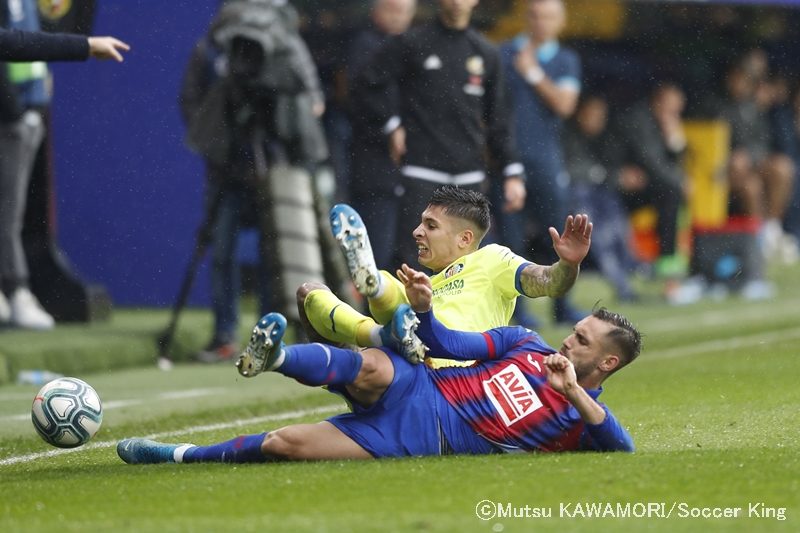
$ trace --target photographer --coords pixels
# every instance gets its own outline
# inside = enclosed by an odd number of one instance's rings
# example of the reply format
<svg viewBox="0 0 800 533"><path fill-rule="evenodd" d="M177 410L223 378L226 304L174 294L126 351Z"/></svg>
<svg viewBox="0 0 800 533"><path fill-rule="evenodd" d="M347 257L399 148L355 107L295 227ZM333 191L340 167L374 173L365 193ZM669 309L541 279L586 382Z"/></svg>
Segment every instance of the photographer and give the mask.
<svg viewBox="0 0 800 533"><path fill-rule="evenodd" d="M198 42L186 72L180 98L181 110L188 127L187 144L205 159L207 167L206 220L198 239L209 241L212 247L212 303L215 320L214 335L206 349L197 354L197 359L203 362L227 361L238 352L237 334L239 313L240 274L236 258L236 244L240 228L245 225L260 227L259 295L261 310L275 306L264 285L267 279L276 278L277 273L267 274L267 267L276 265L274 245L267 242L270 225L269 171L277 164L310 165L327 157L327 149L318 119L324 108L315 66L297 31L297 15L293 8L283 3L252 0L238 0L224 5L213 21L207 34Z"/></svg>

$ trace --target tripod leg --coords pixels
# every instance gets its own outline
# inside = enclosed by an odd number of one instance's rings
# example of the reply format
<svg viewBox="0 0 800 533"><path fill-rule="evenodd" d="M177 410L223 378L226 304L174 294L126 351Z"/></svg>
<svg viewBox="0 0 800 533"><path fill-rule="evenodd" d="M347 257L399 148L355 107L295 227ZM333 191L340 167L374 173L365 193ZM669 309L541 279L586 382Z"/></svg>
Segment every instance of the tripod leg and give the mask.
<svg viewBox="0 0 800 533"><path fill-rule="evenodd" d="M169 323L167 327L157 340L158 347L159 365L167 365L166 361L172 361L170 352L174 339L180 314L185 306L200 264L207 250L213 226L216 222L222 195L217 191L213 196L203 222L198 230L194 252L189 262L175 302L173 305Z"/></svg>

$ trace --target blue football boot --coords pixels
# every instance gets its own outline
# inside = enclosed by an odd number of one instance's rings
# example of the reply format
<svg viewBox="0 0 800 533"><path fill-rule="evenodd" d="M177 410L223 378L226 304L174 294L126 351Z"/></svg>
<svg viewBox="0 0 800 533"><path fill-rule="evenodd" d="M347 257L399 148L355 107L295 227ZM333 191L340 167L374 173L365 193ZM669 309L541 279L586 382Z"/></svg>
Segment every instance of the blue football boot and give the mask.
<svg viewBox="0 0 800 533"><path fill-rule="evenodd" d="M412 364L416 364L422 362L426 355L428 349L415 333L419 323L419 320L414 312L408 304L401 304L395 311L391 322L383 327L380 332L381 339L384 345L390 347Z"/></svg>
<svg viewBox="0 0 800 533"><path fill-rule="evenodd" d="M364 296L369 297L375 296L379 291L381 279L373 254L366 228L359 214L351 206L344 204L337 204L330 210L330 218L332 233L345 255L347 266L354 284L358 292Z"/></svg>
<svg viewBox="0 0 800 533"><path fill-rule="evenodd" d="M254 328L248 344L236 363L236 367L241 375L245 377L252 377L265 371L274 370L284 361L284 344L282 340L286 330L287 322L284 316L278 313L269 313L261 318Z"/></svg>

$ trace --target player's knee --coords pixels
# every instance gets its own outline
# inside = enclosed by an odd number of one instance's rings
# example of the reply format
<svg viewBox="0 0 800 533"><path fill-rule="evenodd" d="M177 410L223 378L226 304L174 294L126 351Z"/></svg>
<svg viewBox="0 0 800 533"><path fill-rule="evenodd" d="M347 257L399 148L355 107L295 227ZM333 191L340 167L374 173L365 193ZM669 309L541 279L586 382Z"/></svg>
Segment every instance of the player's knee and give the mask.
<svg viewBox="0 0 800 533"><path fill-rule="evenodd" d="M358 352L362 359L362 364L354 384L358 387L367 390L377 390L381 391L390 384L394 376L394 367L386 354L377 349L368 349Z"/></svg>
<svg viewBox="0 0 800 533"><path fill-rule="evenodd" d="M751 171L752 163L750 156L744 150L736 150L731 155L729 159L729 170L733 175L738 176L745 175Z"/></svg>
<svg viewBox="0 0 800 533"><path fill-rule="evenodd" d="M369 351L361 351L360 354L362 359L362 363L359 372L359 378L365 377L369 377L375 374L378 370L378 365L376 360Z"/></svg>
<svg viewBox="0 0 800 533"><path fill-rule="evenodd" d="M784 155L781 154L772 156L770 161L773 172L779 182L784 183L791 182L794 174L794 165L791 159Z"/></svg>
<svg viewBox="0 0 800 533"><path fill-rule="evenodd" d="M306 282L299 286L296 292L296 297L299 309L302 309L308 296L312 291L319 290L325 290L330 292L330 289L325 285L321 283L317 282Z"/></svg>
<svg viewBox="0 0 800 533"><path fill-rule="evenodd" d="M285 427L268 433L262 444L261 449L264 454L280 459L291 460L296 459L300 454L302 443L292 431L290 427Z"/></svg>

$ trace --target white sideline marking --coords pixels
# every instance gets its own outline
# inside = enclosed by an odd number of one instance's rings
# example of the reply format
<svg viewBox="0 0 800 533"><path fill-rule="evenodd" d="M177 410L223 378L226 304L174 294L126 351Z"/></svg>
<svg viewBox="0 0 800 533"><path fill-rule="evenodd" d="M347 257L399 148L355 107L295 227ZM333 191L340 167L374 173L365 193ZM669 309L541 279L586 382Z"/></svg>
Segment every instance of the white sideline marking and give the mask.
<svg viewBox="0 0 800 533"><path fill-rule="evenodd" d="M175 437L186 434L205 432L271 422L294 419L310 415L321 414L343 411L343 405L329 405L309 409L293 411L245 419L240 419L228 422L190 427L179 430L151 434L144 437L150 439L158 439ZM58 449L12 457L0 460L0 466L5 466L33 461L38 459L52 457L75 452L115 446L118 441L101 441L70 449Z"/></svg>
<svg viewBox="0 0 800 533"><path fill-rule="evenodd" d="M646 352L644 360L657 360L681 357L723 350L730 350L787 340L800 339L800 328L796 328L709 341L678 347ZM341 405L330 405L305 410L293 411L221 423L186 428L174 431L152 434L145 437L151 439L169 438L191 433L205 432L296 418L314 414L323 414L343 410ZM7 458L0 461L0 466L4 466L34 461L41 458L52 457L84 450L110 447L115 445L117 441L102 441L71 449L59 449ZM217 392L224 389L190 389L188 390L161 394L157 397L169 395L174 398L179 397L192 397ZM104 404L104 409L110 405L117 407L143 402L139 400L123 400ZM28 419L30 414L3 417L2 419Z"/></svg>
<svg viewBox="0 0 800 533"><path fill-rule="evenodd" d="M730 350L787 340L800 339L800 328L763 333L757 333L749 335L703 342L682 347L678 347L654 351L649 353L645 352L643 360L659 360L680 357L724 350Z"/></svg>
<svg viewBox="0 0 800 533"><path fill-rule="evenodd" d="M794 300L776 305L772 304L768 307L755 305L736 307L730 309L704 312L698 315L691 314L662 319L657 318L650 324L650 318L641 322L649 322L646 329L647 333L659 333L675 331L681 331L687 327L710 326L716 326L741 321L751 321L766 322L771 320L771 316L775 314L796 313L798 301Z"/></svg>
<svg viewBox="0 0 800 533"><path fill-rule="evenodd" d="M214 395L217 394L223 393L228 389L222 388L202 388L198 389L193 389L174 391L162 393L157 396L160 399L183 399Z"/></svg>

